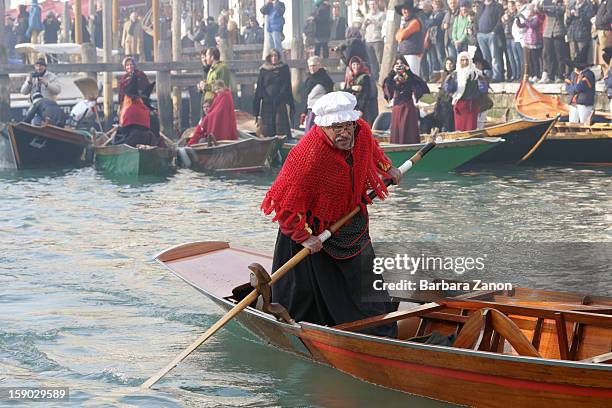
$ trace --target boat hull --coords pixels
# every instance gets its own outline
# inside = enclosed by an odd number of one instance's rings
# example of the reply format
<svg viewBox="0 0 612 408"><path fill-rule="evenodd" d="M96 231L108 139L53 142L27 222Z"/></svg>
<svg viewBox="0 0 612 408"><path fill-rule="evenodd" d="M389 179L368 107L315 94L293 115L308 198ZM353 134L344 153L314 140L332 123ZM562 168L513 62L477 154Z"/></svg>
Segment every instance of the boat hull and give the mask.
<svg viewBox="0 0 612 408"><path fill-rule="evenodd" d="M437 144L436 148L429 152L426 159L419 162L410 172L449 172L492 149L499 144L503 144L503 140L498 138L490 138L488 139L476 139L441 142ZM381 147L392 162L394 167L398 167L409 159L423 147L426 143L405 145L395 145L382 143ZM284 160L295 144L284 143L281 152Z"/></svg>
<svg viewBox="0 0 612 408"><path fill-rule="evenodd" d="M552 119L539 121L528 121L522 120L483 129L480 131L474 132L472 137L500 137L504 139L504 143L493 148L474 158L463 165L462 168L478 165L500 163L518 163L534 148L537 150L548 134L556 122L556 118Z"/></svg>
<svg viewBox="0 0 612 408"><path fill-rule="evenodd" d="M538 150L534 154L531 160L538 161L543 161L581 165L608 166L612 166L612 137L609 132L594 132L586 134L561 133L549 136Z"/></svg>
<svg viewBox="0 0 612 408"><path fill-rule="evenodd" d="M282 143L282 138L273 137L271 138L256 138L240 140L233 142L223 142L214 146L208 146L204 144L198 144L185 148L191 162L191 168L200 171L231 172L250 172L261 171L269 168L272 155L277 151L279 143Z"/></svg>
<svg viewBox="0 0 612 408"><path fill-rule="evenodd" d="M612 405L612 365L527 357L424 344L372 336L308 323L292 324L281 323L269 315L249 307L234 318L242 325L265 343L315 362L328 365L362 380L388 388L416 395L457 404L480 407L506 407L510 400L517 406L568 407L602 407ZM243 267L250 262L258 262L269 270L272 258L252 251L230 248L226 243L193 243L171 248L155 258L179 277L215 302L225 313L236 305L230 297L233 289L248 281L248 273ZM224 267L219 269L220 261Z"/></svg>
<svg viewBox="0 0 612 408"><path fill-rule="evenodd" d="M4 157L2 161L4 167L21 169L26 168L36 168L54 166L77 166L87 162L86 149L91 143L89 138L85 136L83 131L76 131L48 125L42 126L34 126L26 123L8 124L2 132Z"/></svg>
<svg viewBox="0 0 612 408"><path fill-rule="evenodd" d="M94 148L96 167L106 173L115 176L126 177L130 177L142 175L165 175L169 173L174 169L175 153L174 149L157 147L136 148L123 144L121 145L100 146Z"/></svg>

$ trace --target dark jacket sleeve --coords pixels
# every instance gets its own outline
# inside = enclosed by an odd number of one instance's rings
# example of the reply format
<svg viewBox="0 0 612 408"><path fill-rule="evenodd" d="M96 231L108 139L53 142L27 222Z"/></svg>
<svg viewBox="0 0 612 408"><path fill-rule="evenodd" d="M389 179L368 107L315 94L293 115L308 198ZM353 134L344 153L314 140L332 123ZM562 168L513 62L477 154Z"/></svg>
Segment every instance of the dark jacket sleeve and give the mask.
<svg viewBox="0 0 612 408"><path fill-rule="evenodd" d="M256 117L260 115L261 102L263 98L263 88L264 90L263 81L263 69L260 69L259 77L258 78L257 85L253 102L253 115Z"/></svg>
<svg viewBox="0 0 612 408"><path fill-rule="evenodd" d="M266 3L260 10L260 12L264 15L266 15L270 13L272 9L273 5L270 3Z"/></svg>
<svg viewBox="0 0 612 408"><path fill-rule="evenodd" d="M42 100L42 98L41 98L34 103L27 112L23 120L23 121L27 123L31 123L32 120L35 116L39 112Z"/></svg>

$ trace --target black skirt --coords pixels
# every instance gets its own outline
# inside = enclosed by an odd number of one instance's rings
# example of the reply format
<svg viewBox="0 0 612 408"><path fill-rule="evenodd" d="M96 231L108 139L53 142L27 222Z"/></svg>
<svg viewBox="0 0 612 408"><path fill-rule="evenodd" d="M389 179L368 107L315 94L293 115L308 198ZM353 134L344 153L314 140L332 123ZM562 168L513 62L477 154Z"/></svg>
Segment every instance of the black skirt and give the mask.
<svg viewBox="0 0 612 408"><path fill-rule="evenodd" d="M332 326L391 312L397 310L397 304L391 302L387 293L374 290L373 281L379 277L373 274L372 267L375 254L370 242L360 252L351 258L339 260L332 257L324 250L308 256L272 286L272 300L285 306L294 320ZM273 270L278 269L304 247L278 231L273 263ZM394 323L365 330L361 332L382 336L396 338L398 326Z"/></svg>

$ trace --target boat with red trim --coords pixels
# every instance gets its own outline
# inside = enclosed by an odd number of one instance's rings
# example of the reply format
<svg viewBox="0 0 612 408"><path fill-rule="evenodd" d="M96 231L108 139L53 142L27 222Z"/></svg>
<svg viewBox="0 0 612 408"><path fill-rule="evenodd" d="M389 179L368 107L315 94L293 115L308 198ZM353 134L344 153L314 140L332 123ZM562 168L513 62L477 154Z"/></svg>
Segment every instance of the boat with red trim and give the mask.
<svg viewBox="0 0 612 408"><path fill-rule="evenodd" d="M575 293L522 289L469 292L460 296L431 299L432 293L412 299L419 304L390 313L332 327L328 327L306 322L285 323L257 309L255 303L236 316L236 320L263 341L275 347L318 363L328 365L362 380L411 394L462 405L481 407L506 407L510 401L517 406L562 407L597 407L612 406L612 353L610 349L612 336L612 297L583 296ZM158 254L156 260L218 305L225 312L231 309L252 290L246 266L255 262L270 270L273 257L247 249L235 248L224 242L195 242L176 246ZM359 333L364 329L386 324L398 321L399 335L394 339ZM452 345L436 345L423 343L423 339L435 332L453 339Z"/></svg>

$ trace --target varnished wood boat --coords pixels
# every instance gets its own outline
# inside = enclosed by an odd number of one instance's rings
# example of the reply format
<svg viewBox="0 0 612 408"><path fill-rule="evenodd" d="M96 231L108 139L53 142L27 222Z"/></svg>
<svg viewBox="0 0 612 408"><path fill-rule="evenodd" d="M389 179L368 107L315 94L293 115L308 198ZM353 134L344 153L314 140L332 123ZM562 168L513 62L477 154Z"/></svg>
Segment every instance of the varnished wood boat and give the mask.
<svg viewBox="0 0 612 408"><path fill-rule="evenodd" d="M270 167L270 160L272 156L283 142L284 137L272 137L268 138L252 138L235 141L220 141L216 144L210 146L205 143L195 144L191 146L182 148L188 155L191 162L191 169L202 171L231 172L249 172L260 171Z"/></svg>
<svg viewBox="0 0 612 408"><path fill-rule="evenodd" d="M527 79L523 79L515 96L515 108L520 116L528 119L537 120L541 120L553 118L559 114L561 122L567 122L569 115L569 106L561 100L562 95L549 96L538 91ZM593 122L610 122L612 117L609 112L600 111L596 111L593 116Z"/></svg>
<svg viewBox="0 0 612 408"><path fill-rule="evenodd" d="M138 147L134 147L124 144L118 145L96 146L94 149L96 167L108 175L122 177L131 177L143 175L165 175L171 172L175 167L176 150L171 147L158 147L143 145Z"/></svg>
<svg viewBox="0 0 612 408"><path fill-rule="evenodd" d="M612 334L612 298L582 296L578 294L517 289L513 291L489 291L473 292L453 298L442 298L403 310L333 327L327 327L306 322L284 323L250 306L238 315L236 320L266 343L309 360L330 366L364 381L408 393L457 404L480 407L505 407L510 403L518 407L612 407L612 355L610 351ZM213 301L224 311L229 310L251 290L246 266L256 261L270 270L272 257L250 250L234 248L223 242L196 242L173 247L159 254L156 259L183 280ZM357 331L395 321L402 325L398 340L363 334ZM429 334L434 330L442 334L459 333L451 346L429 345L406 339Z"/></svg>
<svg viewBox="0 0 612 408"><path fill-rule="evenodd" d="M25 168L67 165L75 166L87 162L86 148L92 144L88 132L62 128L50 125L36 126L24 122L15 124L7 124L1 132L2 144L2 157L0 161L3 167L20 169Z"/></svg>
<svg viewBox="0 0 612 408"><path fill-rule="evenodd" d="M506 143L500 144L480 155L465 163L462 168L470 167L474 165L504 163L516 163L529 158L531 154L537 150L544 141L558 119L555 117L551 119L539 120L517 120L502 124L487 127L483 129L464 132L459 131L439 134L443 140L460 140L474 138L503 138Z"/></svg>

